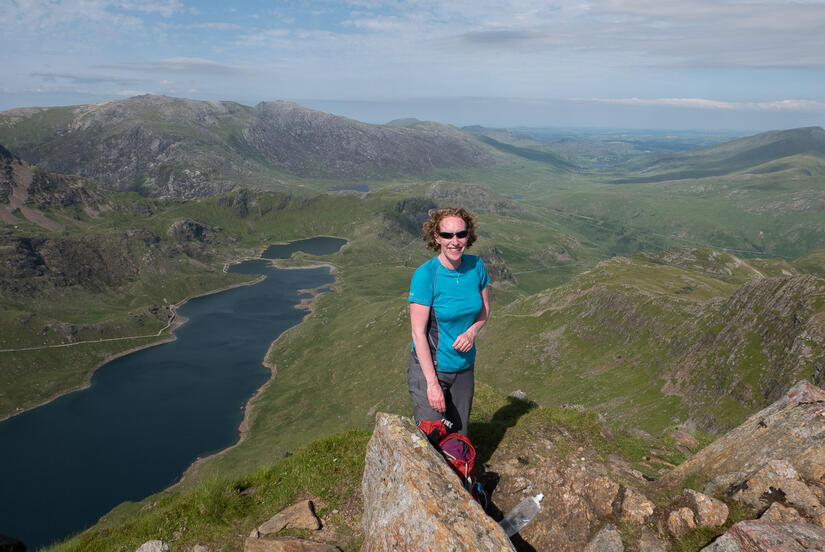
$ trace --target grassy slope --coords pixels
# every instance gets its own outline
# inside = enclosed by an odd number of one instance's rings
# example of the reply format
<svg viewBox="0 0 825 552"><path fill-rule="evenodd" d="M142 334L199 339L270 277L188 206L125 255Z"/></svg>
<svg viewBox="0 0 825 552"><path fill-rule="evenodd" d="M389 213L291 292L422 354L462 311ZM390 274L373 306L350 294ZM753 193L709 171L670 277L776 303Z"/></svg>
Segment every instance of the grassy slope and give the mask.
<svg viewBox="0 0 825 552"><path fill-rule="evenodd" d="M557 288L515 302L493 317L482 335L486 345L479 351L478 376L507 392L519 387L543 405L580 404L606 414L616 424L639 427L655 435L686 419L715 420L715 428L737 425L748 413L767 404L772 389L814 375L816 354L806 360L784 357L785 321L772 311L761 311L763 305L774 305L769 291L753 297L752 316L730 327L741 307L727 307L725 302L744 283L758 276L755 269L713 251L703 260L700 249L695 267L666 264L643 257L613 259ZM808 300L814 316L812 324L822 315L822 285ZM697 368L684 383L679 369L684 361ZM781 292L784 280L768 281L763 289ZM721 257L735 267L730 273L718 270ZM697 350L693 345L707 342ZM739 324L752 323L752 329ZM714 340L706 336L724 336ZM775 362L789 363L780 367Z"/></svg>

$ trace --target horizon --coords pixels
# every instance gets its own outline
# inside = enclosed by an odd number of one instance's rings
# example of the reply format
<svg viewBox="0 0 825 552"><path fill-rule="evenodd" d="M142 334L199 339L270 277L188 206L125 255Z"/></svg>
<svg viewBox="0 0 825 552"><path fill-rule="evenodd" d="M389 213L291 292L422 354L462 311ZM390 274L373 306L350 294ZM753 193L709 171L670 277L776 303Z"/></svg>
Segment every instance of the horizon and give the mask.
<svg viewBox="0 0 825 552"><path fill-rule="evenodd" d="M226 7L199 0L156 0L140 3L122 0L35 0L11 3L0 14L0 46L6 54L4 82L0 89L0 110L24 107L83 105L148 93L212 101L233 101L246 105L281 99L366 122L379 123L401 118L415 118L457 125L705 130L750 132L825 125L825 0L788 3L782 0L755 0L749 3L710 1L645 3L601 0L585 4L564 1L543 7L521 0L463 2L384 0L241 2Z"/></svg>
<svg viewBox="0 0 825 552"><path fill-rule="evenodd" d="M825 123L809 123L805 121L789 126L768 126L739 127L719 125L705 127L645 126L636 120L624 125L620 124L613 126L590 124L568 117L545 124L531 121L502 122L502 115L498 112L492 123L481 123L470 120L452 122L442 117L450 118L449 111L455 111L453 103L467 100L462 98L450 99L443 105L436 105L429 112L435 116L394 116L404 110L397 102L378 102L305 99L274 99L251 103L246 103L233 100L211 100L148 93L127 97L114 97L84 104L80 103L0 107L0 113L21 109L45 109L59 107L74 107L126 100L144 95L164 96L177 99L221 103L235 103L251 108L260 103L283 101L294 103L306 108L348 118L359 122L376 125L386 125L398 120L406 119L452 125L462 129L477 126L481 128L516 130L534 130L543 129L556 131L563 135L574 133L615 133L624 132L636 134L649 133L663 134L669 132L681 134L716 134L738 136L811 127L825 128ZM483 102L489 106L492 101L506 102L507 99L470 98ZM528 118L535 113L529 112L523 115Z"/></svg>

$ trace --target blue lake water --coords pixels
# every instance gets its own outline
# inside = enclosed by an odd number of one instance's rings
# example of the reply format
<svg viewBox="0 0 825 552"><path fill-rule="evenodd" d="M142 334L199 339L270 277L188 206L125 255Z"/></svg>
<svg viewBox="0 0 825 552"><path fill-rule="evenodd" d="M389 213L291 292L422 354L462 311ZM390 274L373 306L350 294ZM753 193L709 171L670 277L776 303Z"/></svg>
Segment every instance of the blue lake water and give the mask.
<svg viewBox="0 0 825 552"><path fill-rule="evenodd" d="M231 272L267 275L262 282L190 300L177 311L190 320L175 331L178 340L129 354L104 365L93 375L90 388L66 395L48 404L0 423L0 534L17 538L33 550L87 528L119 503L141 499L174 484L193 461L236 443L246 402L271 374L261 363L271 342L283 331L300 322L306 312L293 308L304 296L297 290L316 288L334 282L328 268L279 270L260 260L233 265ZM316 238L267 249L268 258L288 257L298 248L317 255L335 253L346 241L335 238Z"/></svg>

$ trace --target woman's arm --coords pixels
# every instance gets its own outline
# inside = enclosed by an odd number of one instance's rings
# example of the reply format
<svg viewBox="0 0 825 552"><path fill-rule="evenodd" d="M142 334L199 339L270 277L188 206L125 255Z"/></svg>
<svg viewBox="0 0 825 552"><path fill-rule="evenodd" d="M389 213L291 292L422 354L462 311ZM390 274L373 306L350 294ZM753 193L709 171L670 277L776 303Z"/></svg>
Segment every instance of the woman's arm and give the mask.
<svg viewBox="0 0 825 552"><path fill-rule="evenodd" d="M416 355L427 383L427 395L430 406L438 412L446 412L446 407L443 392L438 382L426 334L431 307L417 303L409 302L412 337Z"/></svg>
<svg viewBox="0 0 825 552"><path fill-rule="evenodd" d="M481 290L482 307L475 321L465 332L458 336L453 344L453 348L461 352L469 352L473 346L475 338L488 319L490 314L490 309L489 286L487 286Z"/></svg>

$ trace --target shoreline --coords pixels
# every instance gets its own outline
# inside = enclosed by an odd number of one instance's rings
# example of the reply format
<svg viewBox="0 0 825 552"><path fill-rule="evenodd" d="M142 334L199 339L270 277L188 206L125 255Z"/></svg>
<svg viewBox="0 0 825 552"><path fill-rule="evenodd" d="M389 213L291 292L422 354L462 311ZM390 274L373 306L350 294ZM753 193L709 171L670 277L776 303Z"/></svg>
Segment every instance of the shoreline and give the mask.
<svg viewBox="0 0 825 552"><path fill-rule="evenodd" d="M213 290L189 296L176 303L170 305L173 313L173 319L167 328L169 335L163 336L157 341L137 346L109 355L102 360L89 371L80 385L60 392L34 405L19 410L0 418L0 423L13 418L24 413L46 405L66 395L87 389L91 386L91 379L98 370L110 362L127 355L138 351L175 341L177 337L173 331L185 324L189 319L177 313L178 309L192 299L226 291L237 287L257 284L266 277L262 275L250 281L232 284ZM150 336L138 336L134 339L146 339ZM73 344L61 344L60 347L70 346ZM123 339L129 339L128 335Z"/></svg>
<svg viewBox="0 0 825 552"><path fill-rule="evenodd" d="M332 283L308 289L299 289L298 294L309 293L312 297L302 298L293 308L307 311L299 322L281 332L270 344L260 364L270 370L270 376L245 403L244 410L244 416L238 427L238 440L230 446L203 457L197 457L183 472L177 481L155 494L159 494L178 487L202 465L209 460L220 456L241 445L246 439L250 430L250 420L255 401L262 395L275 379L277 375L277 364L268 362L269 355L278 342L287 332L303 323L314 313L316 301L324 288L328 288L331 293L339 283L336 274L338 266L328 263L322 263L317 265L293 267L275 267L284 270L296 270L312 268L328 267L334 279ZM273 262L280 259L267 259Z"/></svg>
<svg viewBox="0 0 825 552"><path fill-rule="evenodd" d="M134 347L109 355L90 370L80 385L60 392L40 402L0 417L0 423L32 410L46 405L65 395L87 389L91 386L91 380L95 373L106 364L119 358L138 351L171 342L178 338L173 332L185 323L188 319L177 314L178 309L192 299L226 291L237 287L256 284L267 277L262 275L253 280L234 284L197 294L188 296L177 303L170 305L173 315L171 323L167 329L170 334L157 341ZM289 259L267 259L261 256L271 245L286 245L293 242L311 239L315 237L321 237L341 239L347 242L340 247L345 247L351 240L342 236L319 235L308 238L303 238L287 241L277 241L259 249L257 256L245 256L223 262L222 272L227 273L230 266L248 261L262 260L268 261L278 269L303 269L325 267L330 267L330 273L334 276L337 266L328 263L290 267L280 266L276 261L284 261ZM303 299L294 307L300 309L305 299ZM65 347L75 345L70 343L56 345L60 347ZM310 307L309 312L299 323L303 322L312 311ZM136 339L144 339L151 336L137 336ZM262 365L269 367L265 362L266 355ZM264 386L275 376L273 374ZM337 279L331 285L337 285ZM250 400L257 396L257 392ZM246 422L246 417L241 425ZM125 337L119 339L129 339Z"/></svg>

